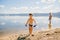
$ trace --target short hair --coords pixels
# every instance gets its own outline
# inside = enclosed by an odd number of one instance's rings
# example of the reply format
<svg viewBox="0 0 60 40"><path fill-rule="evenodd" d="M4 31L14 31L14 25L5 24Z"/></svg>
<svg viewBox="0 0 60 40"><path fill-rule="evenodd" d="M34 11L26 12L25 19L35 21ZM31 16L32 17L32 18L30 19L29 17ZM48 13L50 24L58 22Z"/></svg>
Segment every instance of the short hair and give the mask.
<svg viewBox="0 0 60 40"><path fill-rule="evenodd" d="M28 15L32 15L33 16L31 13Z"/></svg>

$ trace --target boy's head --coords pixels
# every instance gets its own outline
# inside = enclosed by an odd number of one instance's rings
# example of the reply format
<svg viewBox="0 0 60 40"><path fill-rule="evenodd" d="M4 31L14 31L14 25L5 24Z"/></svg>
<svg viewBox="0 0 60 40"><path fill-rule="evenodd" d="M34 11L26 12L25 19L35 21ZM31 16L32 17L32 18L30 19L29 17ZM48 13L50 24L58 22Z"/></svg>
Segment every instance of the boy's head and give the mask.
<svg viewBox="0 0 60 40"><path fill-rule="evenodd" d="M33 16L30 12L29 16Z"/></svg>
<svg viewBox="0 0 60 40"><path fill-rule="evenodd" d="M30 12L29 16L32 17L33 16Z"/></svg>
<svg viewBox="0 0 60 40"><path fill-rule="evenodd" d="M29 12L29 16L32 16L31 12L30 14Z"/></svg>

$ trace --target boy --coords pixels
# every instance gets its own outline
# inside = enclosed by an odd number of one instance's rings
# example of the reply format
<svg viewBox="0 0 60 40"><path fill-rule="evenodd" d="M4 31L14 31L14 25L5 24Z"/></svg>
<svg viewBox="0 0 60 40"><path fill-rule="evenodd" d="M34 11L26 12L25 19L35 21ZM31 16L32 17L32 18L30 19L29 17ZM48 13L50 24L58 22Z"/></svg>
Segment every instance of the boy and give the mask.
<svg viewBox="0 0 60 40"><path fill-rule="evenodd" d="M29 17L29 19L27 21L25 26L27 26L28 23L29 27L29 31L30 35L35 36L33 35L32 34L33 27L33 23L34 21L36 25L36 22L33 18L33 16L30 12ZM34 27L36 26L35 24Z"/></svg>
<svg viewBox="0 0 60 40"><path fill-rule="evenodd" d="M49 13L49 24L51 24L52 14L53 13Z"/></svg>
<svg viewBox="0 0 60 40"><path fill-rule="evenodd" d="M49 29L51 29L51 23L52 15L53 14L49 13Z"/></svg>

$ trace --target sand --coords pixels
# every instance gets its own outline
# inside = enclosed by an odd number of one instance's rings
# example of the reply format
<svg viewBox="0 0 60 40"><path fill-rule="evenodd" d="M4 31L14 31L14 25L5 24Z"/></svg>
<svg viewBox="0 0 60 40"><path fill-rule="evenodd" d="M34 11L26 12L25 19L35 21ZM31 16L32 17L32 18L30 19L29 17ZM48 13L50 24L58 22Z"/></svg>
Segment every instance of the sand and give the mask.
<svg viewBox="0 0 60 40"><path fill-rule="evenodd" d="M55 29L43 31L36 31L32 34L34 34L34 36L28 36L30 35L26 32L21 33L23 32L20 33L15 33L3 36L4 37L0 37L0 40L60 40L60 28L57 28Z"/></svg>

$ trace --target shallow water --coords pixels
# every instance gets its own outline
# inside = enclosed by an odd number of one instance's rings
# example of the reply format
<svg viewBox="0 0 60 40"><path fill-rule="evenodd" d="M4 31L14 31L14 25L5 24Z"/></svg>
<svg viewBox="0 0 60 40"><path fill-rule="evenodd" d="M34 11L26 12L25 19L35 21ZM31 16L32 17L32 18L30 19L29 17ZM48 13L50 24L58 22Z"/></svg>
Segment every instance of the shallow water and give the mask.
<svg viewBox="0 0 60 40"><path fill-rule="evenodd" d="M28 16L0 16L0 34L3 33L4 33L17 32L23 30L28 30L28 27L25 27L25 24L28 18ZM36 19L37 25L36 27L34 27L34 30L43 30L48 29L48 23L49 21L47 16L42 16L38 17L34 17L35 21ZM53 17L52 20L52 28L60 28L60 18Z"/></svg>

